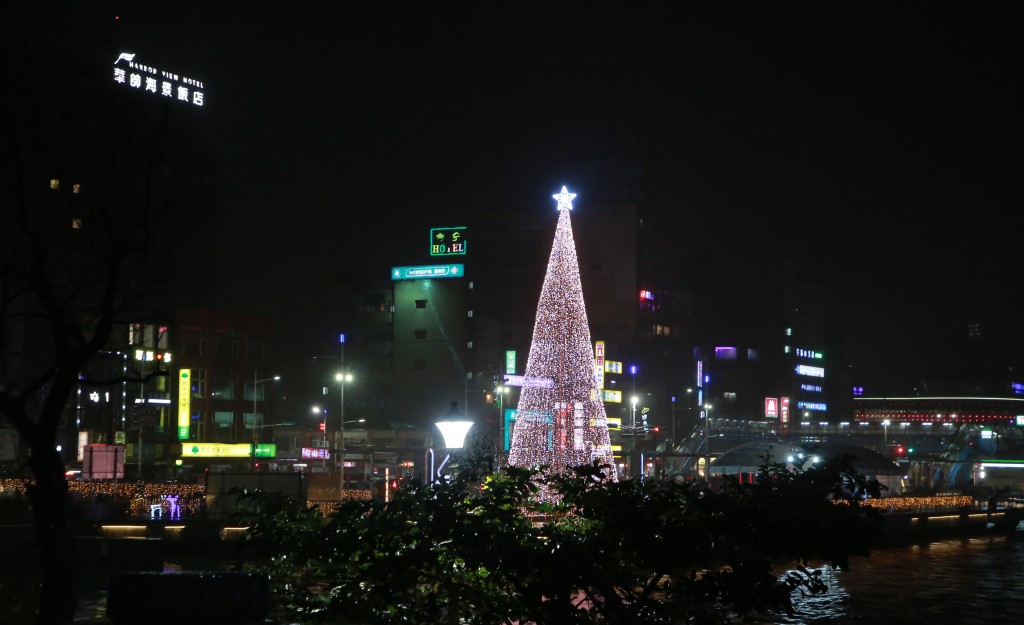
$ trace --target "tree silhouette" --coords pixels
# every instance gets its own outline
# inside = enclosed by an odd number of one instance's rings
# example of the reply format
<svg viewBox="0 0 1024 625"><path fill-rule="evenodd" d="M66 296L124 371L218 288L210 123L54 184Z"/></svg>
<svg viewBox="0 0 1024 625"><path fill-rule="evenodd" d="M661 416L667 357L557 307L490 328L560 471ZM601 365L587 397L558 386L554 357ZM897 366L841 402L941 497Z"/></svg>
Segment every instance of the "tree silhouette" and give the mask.
<svg viewBox="0 0 1024 625"><path fill-rule="evenodd" d="M72 532L68 511L67 461L75 459L75 449L56 450L60 428L76 428L69 409L73 393L82 386L103 386L166 374L158 368L134 368L112 378L90 379L87 364L101 351L122 346L130 323L161 322L170 244L176 236L170 211L184 195L191 168L182 166L189 133L169 133L173 115L170 104L152 107L113 91L105 67L93 55L82 54L65 32L52 37L29 35L8 43L0 53L0 67L10 88L0 103L0 352L0 424L16 429L20 456L31 479L27 492L33 514L40 570L38 623L70 622L74 615Z"/></svg>

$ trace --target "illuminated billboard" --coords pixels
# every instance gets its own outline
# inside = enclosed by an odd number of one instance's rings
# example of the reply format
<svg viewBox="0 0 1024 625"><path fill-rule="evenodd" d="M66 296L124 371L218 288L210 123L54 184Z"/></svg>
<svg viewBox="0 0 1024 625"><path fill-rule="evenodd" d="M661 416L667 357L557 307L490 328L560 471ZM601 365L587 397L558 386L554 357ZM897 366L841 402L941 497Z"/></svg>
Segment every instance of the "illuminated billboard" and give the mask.
<svg viewBox="0 0 1024 625"><path fill-rule="evenodd" d="M603 402L610 403L622 403L622 395L621 391L604 389L601 389L601 397Z"/></svg>
<svg viewBox="0 0 1024 625"><path fill-rule="evenodd" d="M191 373L191 369L181 369L179 373L178 404L178 416L177 420L179 440L187 440L189 436L190 423Z"/></svg>
<svg viewBox="0 0 1024 625"><path fill-rule="evenodd" d="M504 375L504 385L511 386L541 388L554 388L554 382L551 378L529 377L518 375Z"/></svg>
<svg viewBox="0 0 1024 625"><path fill-rule="evenodd" d="M773 397L765 397L765 406L764 413L766 418L778 418L778 399Z"/></svg>
<svg viewBox="0 0 1024 625"><path fill-rule="evenodd" d="M595 361L596 383L598 389L603 389L604 385L605 345L605 341L595 341Z"/></svg>
<svg viewBox="0 0 1024 625"><path fill-rule="evenodd" d="M810 366L806 365L797 365L795 369L797 375L801 375L821 378L825 377L825 369L821 367Z"/></svg>
<svg viewBox="0 0 1024 625"><path fill-rule="evenodd" d="M203 81L185 75L141 63L136 53L121 52L113 64L113 81L127 89L147 93L153 96L200 107L204 105L206 95Z"/></svg>
<svg viewBox="0 0 1024 625"><path fill-rule="evenodd" d="M392 280L409 280L443 278L459 278L463 276L464 272L464 265L460 264L450 264L446 265L436 265L404 267L393 267L391 270L391 276Z"/></svg>
<svg viewBox="0 0 1024 625"><path fill-rule="evenodd" d="M431 231L430 256L441 256L464 255L467 253L466 227L456 227L434 228Z"/></svg>
<svg viewBox="0 0 1024 625"><path fill-rule="evenodd" d="M256 446L254 454L252 444L246 443L235 444L219 443L193 442L195 443L182 443L181 457L186 458L191 457L195 458L204 457L226 457L241 458L253 456L257 457L270 458L276 457L276 444L260 444Z"/></svg>

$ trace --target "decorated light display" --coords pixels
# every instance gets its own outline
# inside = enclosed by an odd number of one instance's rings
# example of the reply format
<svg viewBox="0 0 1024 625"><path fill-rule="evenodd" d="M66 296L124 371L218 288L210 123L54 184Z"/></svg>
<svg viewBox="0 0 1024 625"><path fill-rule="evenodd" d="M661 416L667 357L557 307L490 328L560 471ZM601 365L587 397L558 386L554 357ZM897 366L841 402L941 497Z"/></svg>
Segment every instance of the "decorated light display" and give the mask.
<svg viewBox="0 0 1024 625"><path fill-rule="evenodd" d="M509 465L528 467L547 466L551 472L566 472L569 467L599 463L614 466L606 415L596 380L594 355L580 278L579 268L570 219L571 202L576 196L563 187L561 193L553 196L558 202L559 219L538 305L532 342L526 364L525 379L552 380L550 384L524 384L520 398L509 458ZM613 470L609 479L616 479Z"/></svg>

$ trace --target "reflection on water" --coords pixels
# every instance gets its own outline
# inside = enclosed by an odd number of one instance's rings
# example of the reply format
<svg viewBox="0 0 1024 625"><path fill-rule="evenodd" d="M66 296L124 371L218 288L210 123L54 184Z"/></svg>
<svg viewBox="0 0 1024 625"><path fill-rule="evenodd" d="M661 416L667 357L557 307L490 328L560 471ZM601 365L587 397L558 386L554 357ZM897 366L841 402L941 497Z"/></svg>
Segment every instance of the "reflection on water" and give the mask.
<svg viewBox="0 0 1024 625"><path fill-rule="evenodd" d="M831 624L839 625L862 624L883 625L888 623L942 625L1000 625L1024 621L1024 542L996 537L961 541L949 541L904 548L889 548L852 561L849 571L832 571L824 573L831 590L820 597L796 597L797 615L776 620L780 625Z"/></svg>
<svg viewBox="0 0 1024 625"><path fill-rule="evenodd" d="M1006 625L1024 621L1024 542L995 538L939 542L928 545L903 548L888 548L872 553L870 557L852 559L850 571L826 571L824 575L830 590L819 597L795 597L796 615L763 622L778 625L918 625ZM91 586L83 595L75 625L110 625L105 609L106 593L105 584ZM174 564L165 564L166 571L190 568Z"/></svg>

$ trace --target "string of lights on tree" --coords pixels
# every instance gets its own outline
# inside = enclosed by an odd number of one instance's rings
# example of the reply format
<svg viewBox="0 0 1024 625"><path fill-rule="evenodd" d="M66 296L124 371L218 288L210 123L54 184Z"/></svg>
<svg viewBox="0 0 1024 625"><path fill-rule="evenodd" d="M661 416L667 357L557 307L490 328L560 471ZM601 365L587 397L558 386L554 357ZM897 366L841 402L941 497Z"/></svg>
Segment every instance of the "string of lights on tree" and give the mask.
<svg viewBox="0 0 1024 625"><path fill-rule="evenodd" d="M606 415L596 381L594 354L584 300L570 217L574 195L563 186L561 193L553 196L558 202L559 218L537 309L534 331L525 372L526 383L521 392L509 457L509 465L533 468L546 466L550 472L566 472L570 467L590 464L594 462L614 466ZM614 468L608 478L615 480Z"/></svg>

